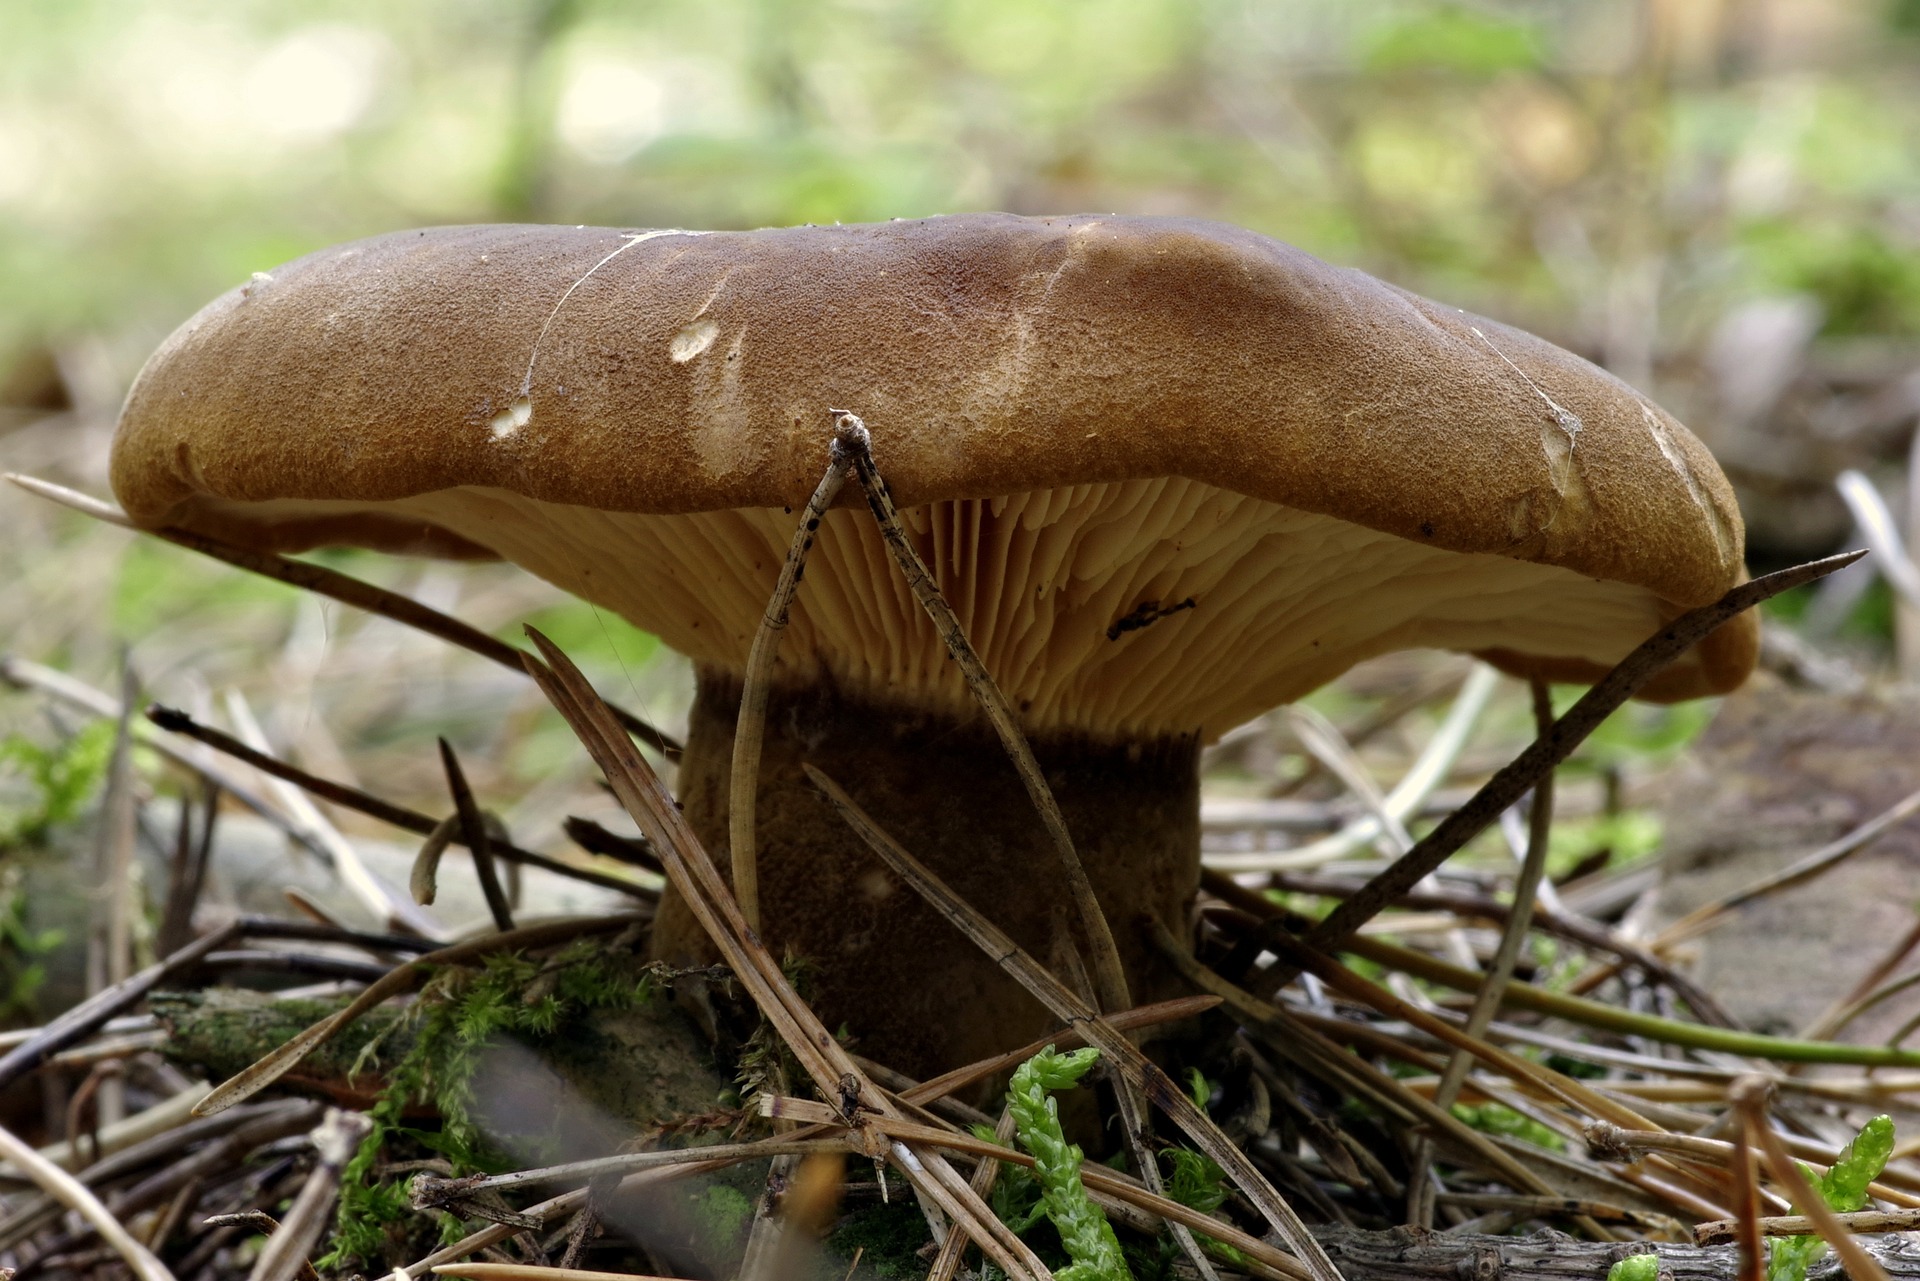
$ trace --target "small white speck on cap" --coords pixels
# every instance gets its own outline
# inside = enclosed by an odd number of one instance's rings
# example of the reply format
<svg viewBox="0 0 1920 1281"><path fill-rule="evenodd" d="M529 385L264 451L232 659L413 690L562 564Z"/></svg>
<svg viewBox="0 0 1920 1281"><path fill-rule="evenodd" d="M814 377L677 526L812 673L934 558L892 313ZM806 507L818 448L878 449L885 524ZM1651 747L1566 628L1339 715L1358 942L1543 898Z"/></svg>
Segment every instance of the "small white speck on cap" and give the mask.
<svg viewBox="0 0 1920 1281"><path fill-rule="evenodd" d="M532 419L533 409L531 399L523 394L511 402L508 407L492 417L488 425L496 439L504 439L511 436L525 426Z"/></svg>
<svg viewBox="0 0 1920 1281"><path fill-rule="evenodd" d="M696 319L677 332L670 343L669 354L674 363L684 363L698 356L711 347L719 331L719 324L711 319Z"/></svg>

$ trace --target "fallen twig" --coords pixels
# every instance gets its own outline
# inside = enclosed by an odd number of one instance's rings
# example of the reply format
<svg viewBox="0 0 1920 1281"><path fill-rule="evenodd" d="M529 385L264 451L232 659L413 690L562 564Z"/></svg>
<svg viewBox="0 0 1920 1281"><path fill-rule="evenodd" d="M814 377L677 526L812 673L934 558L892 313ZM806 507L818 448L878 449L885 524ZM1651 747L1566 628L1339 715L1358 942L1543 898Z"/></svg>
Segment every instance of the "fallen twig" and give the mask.
<svg viewBox="0 0 1920 1281"><path fill-rule="evenodd" d="M870 435L862 419L847 410L829 410L835 420L834 457L847 459L858 479L883 540L917 602L921 605L1009 756L1049 836L1088 951L1097 1009L1127 1009L1134 1004L1116 942L1077 851L1063 814L1006 697L986 667L906 531L889 490L872 457ZM1156 1157L1146 1143L1147 1104L1125 1080L1116 1092L1124 1138L1135 1164L1149 1187L1159 1191L1161 1180ZM1174 1229L1177 1244L1204 1281L1218 1281L1209 1262L1187 1231Z"/></svg>
<svg viewBox="0 0 1920 1281"><path fill-rule="evenodd" d="M32 1037L0 1058L0 1090L34 1069L53 1054L96 1032L106 1021L139 1001L162 981L194 965L211 952L228 944L241 932L237 922L202 937L159 962L98 993L59 1016Z"/></svg>
<svg viewBox="0 0 1920 1281"><path fill-rule="evenodd" d="M450 743L442 736L438 742L443 767L455 805L461 833L470 853L478 880L496 928L505 933L515 928L513 917L493 860L486 822Z"/></svg>
<svg viewBox="0 0 1920 1281"><path fill-rule="evenodd" d="M232 757L261 772L292 783L321 798L424 837L431 837L442 820L398 805L342 783L318 777L192 718L185 712L155 704L147 709L146 717L159 728L182 735ZM490 846L503 857L616 891L644 896L644 889L621 879L570 864L503 841Z"/></svg>
<svg viewBox="0 0 1920 1281"><path fill-rule="evenodd" d="M173 1274L155 1255L131 1236L117 1218L78 1180L43 1157L33 1148L0 1126L0 1155L26 1174L35 1184L88 1223L140 1281L174 1281Z"/></svg>
<svg viewBox="0 0 1920 1281"><path fill-rule="evenodd" d="M1744 1077L1735 1082L1729 1098L1740 1124L1743 1145L1758 1151L1774 1181L1785 1190L1793 1203L1806 1211L1821 1235L1840 1257L1851 1281L1890 1281L1886 1273L1839 1222L1837 1216L1811 1184L1771 1128L1766 1115L1770 1089L1764 1078ZM1742 1220L1741 1237L1743 1249L1751 1248L1757 1259L1761 1231L1756 1217Z"/></svg>
<svg viewBox="0 0 1920 1281"><path fill-rule="evenodd" d="M1685 1047L1784 1062L1828 1063L1883 1067L1920 1067L1920 1053L1884 1046L1794 1040L1671 1019L1549 990L1514 980L1505 988L1504 1003L1593 1027ZM1340 950L1400 972L1463 992L1477 992L1484 976L1416 950L1357 934L1342 943ZM1303 924L1276 906L1255 898L1235 901L1268 918L1258 937L1263 948L1285 953L1305 942L1291 927ZM1274 967L1297 975L1297 967L1283 958Z"/></svg>
<svg viewBox="0 0 1920 1281"><path fill-rule="evenodd" d="M1494 775L1469 802L1449 816L1411 850L1340 905L1305 937L1308 944L1322 953L1337 949L1364 923L1427 876L1525 794L1544 775L1567 758L1602 721L1690 647L1739 614L1784 591L1816 580L1856 562L1866 552L1854 551L1769 574L1733 588L1715 602L1683 614L1629 654L1514 761ZM1270 994L1297 973L1290 964L1276 966L1257 995Z"/></svg>
<svg viewBox="0 0 1920 1281"><path fill-rule="evenodd" d="M1504 926L1494 958L1488 966L1464 1023L1467 1036L1482 1040L1499 1007L1529 932L1535 900L1544 878L1553 811L1553 772L1550 768L1533 787L1526 848L1513 891L1513 906ZM1434 1092L1433 1102L1440 1109L1451 1109L1474 1063L1471 1054L1457 1048L1448 1060ZM1424 1177L1427 1153L1423 1146L1416 1154L1415 1168L1418 1209L1411 1220L1420 1227L1432 1225L1431 1182ZM1544 681L1536 679L1529 683L1537 734L1544 734L1553 721L1550 689Z"/></svg>
<svg viewBox="0 0 1920 1281"><path fill-rule="evenodd" d="M148 529L137 526L117 507L53 482L19 473L6 473L6 479L25 490L103 522L170 542L252 573L280 581L399 622L522 674L522 651L463 622L406 597L317 564L234 546L199 534L173 528ZM679 742L631 713L615 707L611 710L624 728L671 760L678 760L682 749Z"/></svg>
<svg viewBox="0 0 1920 1281"><path fill-rule="evenodd" d="M534 629L527 629L546 662L528 658L529 670L575 731L625 807L662 858L672 884L718 948L739 982L826 1097L840 1098L851 1112L890 1115L894 1106L861 1072L835 1038L793 991L782 970L741 917L736 901L666 788L617 727L589 683L560 650ZM1001 1223L943 1158L932 1153L924 1160L899 1142L862 1150L869 1156L891 1154L917 1189L934 1200L1013 1278L1038 1278L1046 1271L1033 1252Z"/></svg>
<svg viewBox="0 0 1920 1281"><path fill-rule="evenodd" d="M744 674L732 750L728 806L730 860L734 893L747 924L757 932L762 928L757 875L757 794L766 715L773 670L807 560L824 516L843 486L852 461L848 450L858 419L839 424L829 448L829 464L800 517L774 589L755 633ZM858 433L864 442L864 427Z"/></svg>
<svg viewBox="0 0 1920 1281"><path fill-rule="evenodd" d="M613 932L647 918L643 915L621 914L608 917L547 922L437 949L397 967L369 986L348 1006L311 1026L214 1089L195 1109L195 1115L212 1115L246 1099L281 1078L311 1052L370 1009L422 982L433 967L465 963L499 950L548 946L589 935Z"/></svg>
<svg viewBox="0 0 1920 1281"><path fill-rule="evenodd" d="M1895 1210L1867 1210L1834 1214L1834 1221L1848 1233L1858 1235L1920 1231L1920 1209L1899 1209ZM1797 1215L1777 1215L1758 1218L1761 1235L1768 1237L1804 1236L1819 1233L1821 1229L1812 1217ZM1696 1224L1693 1229L1694 1242L1702 1247L1735 1242L1739 1224L1734 1220L1714 1220Z"/></svg>
<svg viewBox="0 0 1920 1281"><path fill-rule="evenodd" d="M342 1171L374 1124L362 1113L330 1109L310 1137L318 1159L308 1175L302 1189L257 1258L248 1281L288 1281L308 1265L308 1255L330 1225L332 1208L338 1193Z"/></svg>
<svg viewBox="0 0 1920 1281"><path fill-rule="evenodd" d="M1009 755L1050 836L1091 957L1091 968L1102 1009L1126 1009L1133 1004L1112 933L1081 863L1063 815L1006 698L980 658L904 528L888 488L872 458L869 433L860 418L846 411L833 410L840 445L847 453L883 539L914 596L930 619Z"/></svg>

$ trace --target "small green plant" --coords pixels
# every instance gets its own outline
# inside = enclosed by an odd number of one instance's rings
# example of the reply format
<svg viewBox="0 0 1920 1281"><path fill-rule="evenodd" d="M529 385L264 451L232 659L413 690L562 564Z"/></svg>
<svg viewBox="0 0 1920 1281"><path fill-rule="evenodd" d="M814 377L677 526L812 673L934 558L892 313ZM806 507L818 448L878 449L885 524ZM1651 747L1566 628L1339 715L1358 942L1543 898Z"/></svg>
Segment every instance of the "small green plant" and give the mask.
<svg viewBox="0 0 1920 1281"><path fill-rule="evenodd" d="M0 807L0 847L43 843L52 829L77 817L104 775L113 750L116 727L112 721L96 721L56 746L46 746L20 735L12 735L0 742L0 771L24 776L32 792L26 804Z"/></svg>
<svg viewBox="0 0 1920 1281"><path fill-rule="evenodd" d="M34 930L27 919L27 894L20 884L18 867L0 869L0 1020L33 1019L37 1016L35 1000L47 974L40 960L63 942L64 932L57 929Z"/></svg>
<svg viewBox="0 0 1920 1281"><path fill-rule="evenodd" d="M1046 1215L1039 1185L1031 1172L1022 1166L1003 1163L991 1192L991 1205L996 1217L1017 1235L1025 1233ZM977 1125L971 1128L974 1136L985 1142L998 1142L993 1126Z"/></svg>
<svg viewBox="0 0 1920 1281"><path fill-rule="evenodd" d="M1659 1260L1656 1254L1634 1254L1616 1262L1609 1270L1607 1281L1659 1281Z"/></svg>
<svg viewBox="0 0 1920 1281"><path fill-rule="evenodd" d="M1456 1104L1451 1109L1454 1116L1472 1128L1483 1132L1515 1138L1552 1151L1565 1151L1565 1144L1561 1136L1539 1122L1501 1104L1489 1103L1479 1106Z"/></svg>
<svg viewBox="0 0 1920 1281"><path fill-rule="evenodd" d="M1163 1154L1171 1164L1171 1171L1165 1183L1165 1192L1170 1199L1210 1215L1224 1204L1229 1194L1229 1181L1223 1169L1206 1154L1179 1147L1170 1147ZM1236 1266L1246 1263L1246 1256L1234 1247L1197 1232L1196 1239L1215 1255Z"/></svg>
<svg viewBox="0 0 1920 1281"><path fill-rule="evenodd" d="M1831 1210L1848 1214L1866 1207L1869 1186L1882 1172L1894 1148L1894 1126L1890 1118L1883 1114L1868 1121L1854 1141L1844 1149L1825 1175L1817 1175L1802 1163L1800 1170ZM1767 1281L1805 1281L1810 1268L1827 1247L1818 1234L1777 1239L1771 1246Z"/></svg>
<svg viewBox="0 0 1920 1281"><path fill-rule="evenodd" d="M1073 1088L1098 1060L1099 1050L1088 1048L1060 1055L1050 1046L1015 1070L1007 1097L1020 1145L1035 1158L1034 1175L1044 1212L1057 1231L1072 1265L1054 1273L1061 1281L1134 1281L1117 1239L1103 1212L1091 1199L1079 1174L1085 1156L1078 1146L1066 1142L1051 1091Z"/></svg>

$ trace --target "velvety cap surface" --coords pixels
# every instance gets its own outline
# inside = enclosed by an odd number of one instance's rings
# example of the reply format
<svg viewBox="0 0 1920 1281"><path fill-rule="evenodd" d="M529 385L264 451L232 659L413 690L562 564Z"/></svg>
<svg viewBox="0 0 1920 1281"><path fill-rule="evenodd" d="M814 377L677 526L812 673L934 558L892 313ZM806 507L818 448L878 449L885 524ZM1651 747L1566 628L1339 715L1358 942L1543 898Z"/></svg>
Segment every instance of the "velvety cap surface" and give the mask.
<svg viewBox="0 0 1920 1281"><path fill-rule="evenodd" d="M829 406L860 412L873 432L875 456L930 552L948 549L942 580L996 645L1048 676L1024 698L1043 723L1221 729L1251 701L1294 696L1369 653L1412 643L1486 651L1511 670L1590 677L1674 613L1718 596L1740 573L1743 534L1733 496L1711 457L1683 427L1624 384L1555 346L1229 226L1174 219L970 215L870 225L726 233L503 226L403 232L320 252L261 276L210 304L157 351L131 392L114 449L113 485L134 519L287 550L340 541L400 550L503 554L655 631L707 663L741 661L788 529L824 466ZM793 635L794 663L911 693L924 636L879 657L842 649L913 626L889 587L856 588L861 574L883 574L846 511L833 513L822 565L843 564L846 619L831 621L827 588ZM1240 651L1285 632L1320 650L1190 714L1164 673L1124 647L1181 664L1173 632L1214 633L1232 600ZM1671 698L1729 688L1751 667L1756 633L1743 621L1710 638L1653 692ZM1164 690L1110 716L1079 712L1069 686L1113 677ZM1534 590L1536 625L1503 632L1499 615ZM1362 622L1325 621L1327 584ZM1055 597L1086 616L1066 624L1039 605ZM1317 570L1299 560L1327 544L1347 549ZM1024 540L1039 561L1009 559Z"/></svg>

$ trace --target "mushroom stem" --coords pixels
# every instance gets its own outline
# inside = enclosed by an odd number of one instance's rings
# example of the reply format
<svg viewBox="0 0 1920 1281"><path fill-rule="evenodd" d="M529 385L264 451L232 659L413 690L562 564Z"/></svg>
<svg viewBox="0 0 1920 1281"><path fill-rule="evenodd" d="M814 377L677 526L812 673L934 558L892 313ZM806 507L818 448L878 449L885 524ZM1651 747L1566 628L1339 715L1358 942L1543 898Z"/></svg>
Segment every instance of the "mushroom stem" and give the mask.
<svg viewBox="0 0 1920 1281"><path fill-rule="evenodd" d="M1023 783L983 719L906 708L879 696L775 684L770 693L756 794L764 937L776 956L787 950L812 962L802 989L829 1028L846 1023L865 1054L922 1077L1039 1038L1052 1024L1046 1010L889 874L807 782L800 767L809 762L828 772L947 882L1031 952L1046 957L1069 892L1048 835L1035 818ZM1131 987L1145 1002L1181 993L1176 974L1132 924L1145 915L1180 933L1198 886L1198 740L1184 735L1129 742L1049 734L1033 741L1035 760L1054 791L1106 917L1123 926L1115 941ZM678 790L689 821L719 862L726 862L732 740L742 683L738 674L702 668ZM669 891L655 926L654 954L673 964L707 963L711 947L683 903Z"/></svg>
<svg viewBox="0 0 1920 1281"><path fill-rule="evenodd" d="M872 457L870 436L864 422L849 412L836 409L836 454L847 453L886 544L916 599L932 622L1011 760L1047 832L1090 955L1099 1008L1106 1012L1129 1008L1134 1002L1112 930L1084 867L1061 808L1008 701L978 655L961 624L905 530L891 494Z"/></svg>

